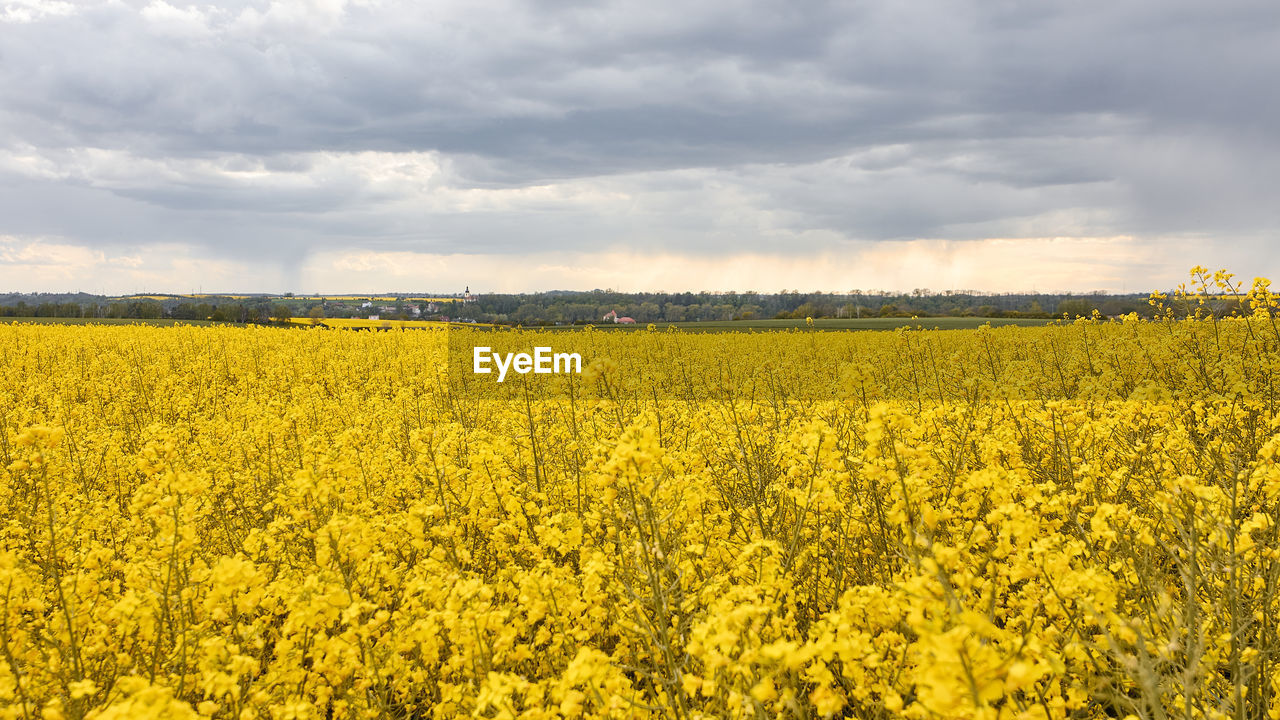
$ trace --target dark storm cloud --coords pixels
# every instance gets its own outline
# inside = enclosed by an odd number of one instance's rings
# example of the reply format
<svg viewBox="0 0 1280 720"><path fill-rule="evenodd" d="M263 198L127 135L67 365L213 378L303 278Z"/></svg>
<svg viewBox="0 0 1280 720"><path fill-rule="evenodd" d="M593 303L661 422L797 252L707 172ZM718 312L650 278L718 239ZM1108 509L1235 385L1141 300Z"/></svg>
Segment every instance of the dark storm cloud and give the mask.
<svg viewBox="0 0 1280 720"><path fill-rule="evenodd" d="M1280 65L1280 7L1271 1L901 2L367 2L57 4L26 0L27 15L0 25L0 164L0 184L10 196L0 234L57 233L87 243L118 234L159 241L162 224L182 239L209 245L209 223L244 229L220 243L229 252L252 252L266 237L302 250L310 244L361 243L425 250L564 248L637 241L636 225L646 224L648 242L692 250L771 247L780 231L827 230L848 241L1070 234L1260 233L1280 220L1269 201L1280 187L1280 100L1271 89ZM425 153L439 159L433 180L385 181L389 166L354 175L316 161L315 155ZM569 189L532 203L502 195L477 210L466 189L511 190L560 183ZM88 216L80 225L40 210L74 200ZM631 203L592 205L591 190L632 197ZM88 147L108 154L87 166L76 152Z"/></svg>
<svg viewBox="0 0 1280 720"><path fill-rule="evenodd" d="M130 142L166 152L436 149L509 158L555 174L710 164L802 160L839 154L853 147L962 133L939 120L990 116L988 132L1010 132L998 119L1016 115L1026 134L1064 114L1116 114L1146 122L1151 130L1205 122L1274 127L1277 99L1269 89L1277 68L1280 13L1271 3L1075 3L1056 10L999 10L1003 3L938 3L849 4L850 12L818 3L651 3L601 6L552 3L490 9L483 3L431 16L428 4L346 8L340 15L300 11L295 22L255 20L230 3L209 14L205 31L149 17L125 5L94 6L72 17L6 27L4 86L12 134L96 146Z"/></svg>

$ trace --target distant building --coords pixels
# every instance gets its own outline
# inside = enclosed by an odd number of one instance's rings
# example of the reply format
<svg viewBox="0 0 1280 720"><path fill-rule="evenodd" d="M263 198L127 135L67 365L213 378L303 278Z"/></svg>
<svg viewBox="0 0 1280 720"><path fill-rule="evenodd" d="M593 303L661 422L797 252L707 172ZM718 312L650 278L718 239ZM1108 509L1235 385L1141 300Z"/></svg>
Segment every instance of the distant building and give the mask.
<svg viewBox="0 0 1280 720"><path fill-rule="evenodd" d="M372 314L368 316L368 320L375 321L380 320L380 315L378 314Z"/></svg>
<svg viewBox="0 0 1280 720"><path fill-rule="evenodd" d="M603 316L602 321L607 322L612 322L618 324L635 324L636 321L633 318L624 316L619 316L616 312L616 310L612 310L611 312Z"/></svg>
<svg viewBox="0 0 1280 720"><path fill-rule="evenodd" d="M635 324L636 322L633 318L625 316L616 318L616 323L621 324Z"/></svg>

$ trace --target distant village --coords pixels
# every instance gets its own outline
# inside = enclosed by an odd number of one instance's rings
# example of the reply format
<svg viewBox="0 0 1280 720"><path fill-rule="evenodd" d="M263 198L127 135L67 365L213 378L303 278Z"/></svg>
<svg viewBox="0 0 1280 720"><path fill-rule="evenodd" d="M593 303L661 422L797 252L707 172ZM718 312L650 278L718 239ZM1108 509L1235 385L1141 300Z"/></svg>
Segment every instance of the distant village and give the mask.
<svg viewBox="0 0 1280 720"><path fill-rule="evenodd" d="M322 317L346 317L367 319L371 321L433 319L448 322L473 322L475 320L457 317L452 318L445 314L461 304L460 310L465 310L467 305L475 302L468 286L461 298L456 298L409 301L398 299L392 304L376 303L372 300L363 300L352 312L352 304L338 300L326 302L321 306L324 311Z"/></svg>
<svg viewBox="0 0 1280 720"><path fill-rule="evenodd" d="M620 317L616 311L611 311L603 317L602 322L612 322L616 324L635 324L636 321L632 318L627 316L622 316Z"/></svg>

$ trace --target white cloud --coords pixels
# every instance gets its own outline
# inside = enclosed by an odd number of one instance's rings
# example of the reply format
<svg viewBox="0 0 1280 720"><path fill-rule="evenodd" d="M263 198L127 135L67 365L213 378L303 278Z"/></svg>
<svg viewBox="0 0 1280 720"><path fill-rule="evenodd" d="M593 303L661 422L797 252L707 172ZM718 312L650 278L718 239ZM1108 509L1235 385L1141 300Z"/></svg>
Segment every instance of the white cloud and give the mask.
<svg viewBox="0 0 1280 720"><path fill-rule="evenodd" d="M144 247L116 248L110 252L86 248L59 238L37 238L0 235L0 288L7 292L82 292L116 295L144 292L196 292L201 288L226 292L266 287L279 288L284 285L283 277L275 269L248 262L236 262L201 254L199 249L177 244L150 244Z"/></svg>
<svg viewBox="0 0 1280 720"><path fill-rule="evenodd" d="M104 253L80 246L56 240L42 239L21 239L10 236L0 236L0 266L16 269L22 269L55 274L63 279L72 278L86 269L105 262Z"/></svg>
<svg viewBox="0 0 1280 720"><path fill-rule="evenodd" d="M339 29L350 7L366 7L377 4L373 1L329 0L272 0L263 10L253 6L243 9L232 24L237 33L251 35L262 33L274 34L287 33L326 33Z"/></svg>
<svg viewBox="0 0 1280 720"><path fill-rule="evenodd" d="M9 0L0 4L0 22L29 23L52 17L68 16L74 13L76 8L73 3L60 0Z"/></svg>
<svg viewBox="0 0 1280 720"><path fill-rule="evenodd" d="M154 0L141 10L141 14L159 34L186 40L191 40L210 37L213 33L206 12L198 6L176 7L162 0Z"/></svg>

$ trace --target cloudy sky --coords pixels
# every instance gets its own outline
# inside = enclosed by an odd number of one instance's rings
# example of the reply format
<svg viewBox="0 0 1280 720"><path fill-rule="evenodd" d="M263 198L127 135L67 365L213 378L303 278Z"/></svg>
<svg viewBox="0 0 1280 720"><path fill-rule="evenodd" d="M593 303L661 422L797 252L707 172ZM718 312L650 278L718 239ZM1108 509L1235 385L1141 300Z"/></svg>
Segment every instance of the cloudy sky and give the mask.
<svg viewBox="0 0 1280 720"><path fill-rule="evenodd" d="M1084 0L1060 3L971 0L782 1L324 0L191 3L174 0L0 0L0 290L329 292L581 289L931 289L1144 291L1178 283L1194 263L1280 279L1280 4L1270 0Z"/></svg>

